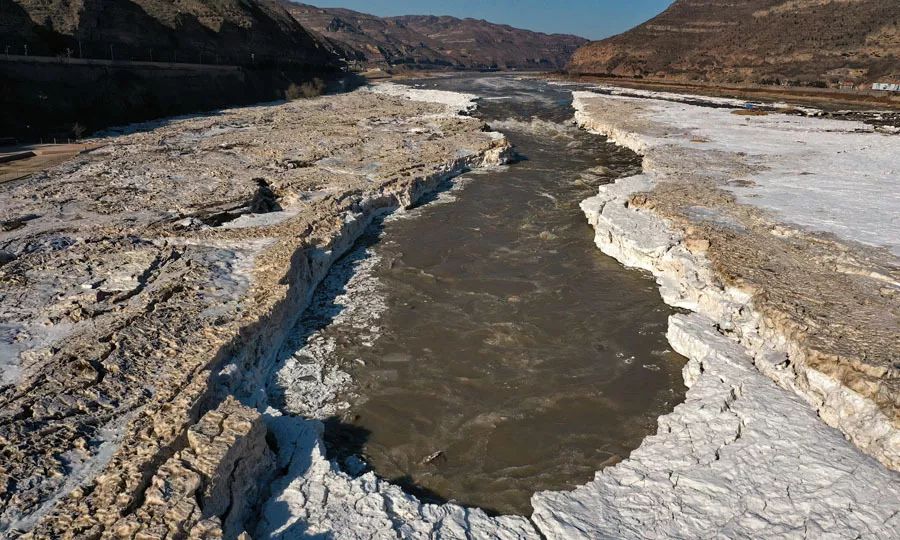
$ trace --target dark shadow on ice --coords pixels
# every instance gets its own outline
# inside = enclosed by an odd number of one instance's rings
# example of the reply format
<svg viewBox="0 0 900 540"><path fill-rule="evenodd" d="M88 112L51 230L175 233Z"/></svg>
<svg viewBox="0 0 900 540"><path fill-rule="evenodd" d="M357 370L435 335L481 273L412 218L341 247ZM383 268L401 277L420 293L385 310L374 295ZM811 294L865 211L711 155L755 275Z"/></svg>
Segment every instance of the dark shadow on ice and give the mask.
<svg viewBox="0 0 900 540"><path fill-rule="evenodd" d="M347 466L347 460L363 455L365 446L372 432L359 426L343 422L340 418L333 416L324 421L324 432L323 437L328 458L342 465L344 469L353 469ZM355 470L344 471L355 475L363 471Z"/></svg>
<svg viewBox="0 0 900 540"><path fill-rule="evenodd" d="M291 416L267 416L266 421L269 430L267 441L270 448L277 457L277 475L270 487L270 491L259 511L256 534L257 538L278 529L277 537L285 539L308 539L323 540L333 538L333 532L314 533L308 532L309 526L305 520L299 518L286 500L279 498L293 480L303 477L309 472L315 447L319 445L322 431L322 422ZM285 529L279 529L283 524L289 524Z"/></svg>
<svg viewBox="0 0 900 540"><path fill-rule="evenodd" d="M468 504L464 501L452 499L443 496L434 491L417 484L408 474L390 479L390 482L402 488L404 492L415 497L423 503L441 505L451 503L466 508L476 508L484 512L491 517L497 517L503 515L503 513L493 508L482 505Z"/></svg>
<svg viewBox="0 0 900 540"><path fill-rule="evenodd" d="M324 432L323 437L327 455L330 460L340 466L343 471L353 476L357 476L371 470L362 460L371 431L363 427L347 423L336 417L330 417L324 421ZM406 493L415 497L423 503L440 505L450 503L457 504L464 507L479 508L491 516L500 516L501 512L482 506L467 504L463 501L452 500L434 491L417 484L409 474L388 479L393 484L400 487Z"/></svg>
<svg viewBox="0 0 900 540"><path fill-rule="evenodd" d="M347 286L359 265L371 256L369 248L380 240L383 229L383 219L376 219L346 254L333 264L328 273L316 289L309 304L295 330L279 354L272 373L277 373L293 355L304 348L311 336L329 326L346 307L338 302L337 298L347 292ZM285 388L271 383L268 390L270 404L280 409L284 409L286 405Z"/></svg>

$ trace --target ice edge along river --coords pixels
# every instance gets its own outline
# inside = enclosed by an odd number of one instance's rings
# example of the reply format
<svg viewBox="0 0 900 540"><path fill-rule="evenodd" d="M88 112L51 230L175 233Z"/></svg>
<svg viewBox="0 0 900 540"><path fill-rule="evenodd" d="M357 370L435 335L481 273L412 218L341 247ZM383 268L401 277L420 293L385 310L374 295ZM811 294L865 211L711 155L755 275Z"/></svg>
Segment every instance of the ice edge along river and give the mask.
<svg viewBox="0 0 900 540"><path fill-rule="evenodd" d="M296 420L273 414L269 421L280 442L279 465L292 469L274 489L257 534L275 539L329 532L338 538L533 538L615 538L742 536L855 537L862 533L888 538L895 535L900 525L894 502L900 499L898 477L849 443L839 432L825 425L809 405L759 372L743 347L715 331L713 320L697 313L672 317L668 337L674 348L691 360L683 372L689 389L686 402L660 418L658 434L648 437L628 459L597 474L595 480L570 492L542 492L533 497L535 512L531 520L515 516L489 517L483 511L452 505L426 505L371 473L352 479L324 457L321 422L304 421L298 430ZM625 264L654 271L661 256L680 257L700 275L709 269L684 249L663 221L624 207L629 194L652 186L652 171L603 187L599 196L585 201L583 207L598 234L599 247ZM378 88L389 93L443 103L459 109L470 109L473 95L454 97L450 91L436 94L389 85ZM645 142L630 135L591 124L580 114L580 123L638 151ZM678 284L659 274L663 298L679 306L691 303L677 297ZM747 303L731 291L717 301Z"/></svg>
<svg viewBox="0 0 900 540"><path fill-rule="evenodd" d="M324 424L320 421L285 415L270 406L265 414L269 430L274 434L278 444L277 467L286 472L272 484L270 497L263 505L259 524L253 536L257 538L302 538L321 534L337 538L431 538L437 536L447 538L499 538L504 539L539 538L528 518L514 516L489 517L483 510L466 508L453 504L435 505L422 503L399 487L379 478L372 472L353 478L326 457L323 438ZM422 90L386 83L374 87L373 91L420 101L439 103L447 107L447 114L457 114L474 109L477 96L453 92ZM343 384L339 377L332 381L320 381L330 388L321 391L327 394ZM502 156L485 156L483 167L502 163ZM366 226L356 227L356 238L364 233ZM291 376L282 372L275 377Z"/></svg>
<svg viewBox="0 0 900 540"><path fill-rule="evenodd" d="M777 378L774 366L755 365L749 350L716 330L742 323L747 334L752 332L752 317L740 320L734 315L749 307L750 298L739 291L719 288L707 261L686 249L679 236L661 217L626 206L631 194L652 189L658 173L646 162L644 173L600 188L598 195L583 202L581 206L596 232L597 247L626 265L651 271L657 278L664 301L696 313L671 316L668 337L674 349L690 359L683 373L689 389L685 402L659 420L659 431L622 463L598 473L594 481L569 493L539 493L533 498L535 523L548 538L647 537L751 537L762 534L768 537L896 537L900 527L896 503L900 498L900 476L861 452L838 431L826 425L811 406L797 394L776 385L767 375ZM589 99L607 99L610 106L631 98L600 97L590 92L575 92L576 119L581 126L643 154L650 146L674 143L624 130L591 117L584 106ZM706 108L659 102L658 109L676 108L683 117L688 110L697 124L710 115ZM876 413L848 390L845 399L861 409L860 417L871 420ZM753 357L777 356L777 352L756 350Z"/></svg>

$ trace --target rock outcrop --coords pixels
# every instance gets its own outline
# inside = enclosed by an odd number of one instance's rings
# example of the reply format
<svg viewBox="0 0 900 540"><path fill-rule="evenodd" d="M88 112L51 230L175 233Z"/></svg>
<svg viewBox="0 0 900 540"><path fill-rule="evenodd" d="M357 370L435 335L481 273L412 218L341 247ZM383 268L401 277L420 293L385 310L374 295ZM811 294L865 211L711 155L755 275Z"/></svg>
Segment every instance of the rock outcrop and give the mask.
<svg viewBox="0 0 900 540"><path fill-rule="evenodd" d="M880 0L747 0L739 2L728 0L678 0L662 14L620 35L587 44L576 52L567 69L570 73L694 81L757 83L837 84L846 80L856 84L885 80L896 82L900 74L900 3Z"/></svg>
<svg viewBox="0 0 900 540"><path fill-rule="evenodd" d="M82 137L101 128L157 118L282 99L293 86L298 87L316 77L328 80L341 78L341 60L278 5L266 0L231 0L174 2L167 0L0 0L0 34L4 39L4 55L0 67L0 108L11 113L0 115L0 138L13 138L25 143Z"/></svg>

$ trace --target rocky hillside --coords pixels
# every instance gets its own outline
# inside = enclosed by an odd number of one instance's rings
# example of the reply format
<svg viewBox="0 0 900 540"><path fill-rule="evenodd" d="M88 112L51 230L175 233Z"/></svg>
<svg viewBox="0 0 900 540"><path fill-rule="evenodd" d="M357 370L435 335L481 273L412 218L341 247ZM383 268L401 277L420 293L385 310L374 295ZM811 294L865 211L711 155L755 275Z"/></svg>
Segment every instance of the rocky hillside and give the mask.
<svg viewBox="0 0 900 540"><path fill-rule="evenodd" d="M11 54L24 54L39 55L70 55L74 57L207 63L227 63L245 65L275 61L317 65L334 64L334 56L278 4L267 0L0 0L0 32Z"/></svg>
<svg viewBox="0 0 900 540"><path fill-rule="evenodd" d="M423 16L379 17L346 9L324 8L282 0L282 4L300 23L332 44L346 59L369 65L384 66L402 65L419 68L500 69L558 69L563 67L576 49L588 40L570 35L550 35L472 19L461 19L445 16Z"/></svg>
<svg viewBox="0 0 900 540"><path fill-rule="evenodd" d="M661 15L627 32L605 40L589 43L577 51L567 69L573 73L723 82L785 82L810 85L835 85L843 81L863 83L900 78L900 2L893 0L690 0L677 0Z"/></svg>

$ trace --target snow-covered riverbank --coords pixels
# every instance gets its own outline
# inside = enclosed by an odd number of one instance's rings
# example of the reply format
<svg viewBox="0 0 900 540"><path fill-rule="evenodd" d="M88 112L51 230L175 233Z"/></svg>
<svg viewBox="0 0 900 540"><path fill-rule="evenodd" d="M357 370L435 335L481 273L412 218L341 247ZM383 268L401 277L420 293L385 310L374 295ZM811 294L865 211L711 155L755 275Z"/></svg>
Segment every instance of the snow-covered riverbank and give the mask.
<svg viewBox="0 0 900 540"><path fill-rule="evenodd" d="M893 366L881 366L897 349L895 260L888 251L852 244L853 240L896 247L896 174L899 141L862 125L773 116L737 116L731 112L669 102L598 95L584 91L576 94L577 120L583 127L606 135L645 156L644 173L605 187L581 205L596 231L596 245L622 263L654 273L666 302L696 312L670 318L669 340L689 360L684 379L690 387L686 402L660 420L660 430L623 462L598 474L596 480L570 493L541 493L534 496L534 521L548 538L766 536L894 537L900 526L895 504L900 496L900 478L821 421L841 428L859 447L896 469L898 437L891 401ZM852 326L845 334L862 342L833 344L831 336L789 310L777 311L779 298L800 302L828 285L854 300L886 303L895 307L881 312L890 320L871 325L866 313L830 310L812 300L802 307L821 321ZM784 281L747 272L740 264L782 269L790 277L804 276L787 292ZM756 201L753 184L762 185L760 202L776 214L739 206L726 189L744 189L739 201ZM885 348L871 358L834 360L829 344L847 356L868 345ZM842 235L850 244L780 224L778 218ZM846 198L846 185L867 185L874 197ZM732 258L717 251L739 252L747 247L754 255ZM784 241L799 259L781 258L785 248ZM867 377L867 393L858 393L860 379ZM815 206L792 203L798 195ZM871 292L865 301L858 298L860 288ZM810 273L807 264L827 266ZM854 174L853 163L868 167Z"/></svg>

